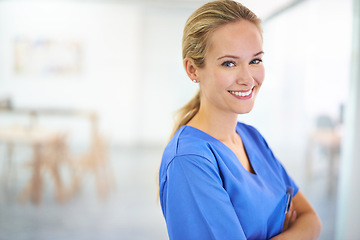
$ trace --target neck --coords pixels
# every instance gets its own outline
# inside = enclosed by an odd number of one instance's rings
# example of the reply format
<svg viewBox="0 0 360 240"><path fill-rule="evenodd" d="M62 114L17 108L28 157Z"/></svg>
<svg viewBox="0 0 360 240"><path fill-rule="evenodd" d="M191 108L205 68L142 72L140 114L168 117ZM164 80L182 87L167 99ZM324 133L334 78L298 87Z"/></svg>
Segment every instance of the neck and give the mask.
<svg viewBox="0 0 360 240"><path fill-rule="evenodd" d="M200 106L199 112L195 115L193 119L188 123L188 125L199 129L214 137L222 142L235 141L237 138L236 128L238 115L235 113L226 113L222 111L216 110L209 111L204 106Z"/></svg>

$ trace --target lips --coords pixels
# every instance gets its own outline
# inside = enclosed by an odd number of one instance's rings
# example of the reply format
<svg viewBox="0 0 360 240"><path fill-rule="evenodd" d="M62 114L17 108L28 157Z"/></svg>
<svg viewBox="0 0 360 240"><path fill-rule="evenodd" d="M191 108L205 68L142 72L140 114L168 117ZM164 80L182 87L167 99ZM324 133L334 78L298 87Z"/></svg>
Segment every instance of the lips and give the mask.
<svg viewBox="0 0 360 240"><path fill-rule="evenodd" d="M234 96L240 99L246 99L251 98L253 92L253 88L251 88L251 89L243 91L233 91L229 90L228 92Z"/></svg>
<svg viewBox="0 0 360 240"><path fill-rule="evenodd" d="M252 93L252 89L249 90L245 92L237 91L227 91L233 95L244 97L248 96Z"/></svg>

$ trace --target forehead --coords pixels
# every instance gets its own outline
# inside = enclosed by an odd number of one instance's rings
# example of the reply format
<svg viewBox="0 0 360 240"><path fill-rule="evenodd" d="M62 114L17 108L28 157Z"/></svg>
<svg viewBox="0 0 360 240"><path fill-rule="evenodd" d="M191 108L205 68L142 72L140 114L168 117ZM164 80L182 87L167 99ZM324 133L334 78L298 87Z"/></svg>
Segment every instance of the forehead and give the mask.
<svg viewBox="0 0 360 240"><path fill-rule="evenodd" d="M208 55L215 54L215 55L228 54L234 54L238 55L247 54L252 54L257 53L262 50L262 37L260 32L258 28L255 24L250 22L246 20L242 20L231 23L228 23L224 25L217 28L210 36L209 41Z"/></svg>

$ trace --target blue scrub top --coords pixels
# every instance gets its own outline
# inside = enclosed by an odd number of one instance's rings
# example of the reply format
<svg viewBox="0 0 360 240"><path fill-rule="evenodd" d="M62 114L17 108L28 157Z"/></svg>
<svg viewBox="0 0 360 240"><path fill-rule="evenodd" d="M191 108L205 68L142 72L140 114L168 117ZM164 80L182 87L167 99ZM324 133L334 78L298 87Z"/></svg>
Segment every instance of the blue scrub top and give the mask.
<svg viewBox="0 0 360 240"><path fill-rule="evenodd" d="M289 198L297 193L298 188L279 161L275 157L265 140L255 128L238 122L236 130L242 139L244 147L255 174L251 173L244 168L234 153L220 141L200 130L189 126L184 126L179 129L167 146L164 151L159 173L160 201L162 209L166 222L169 236L171 240L179 239L183 240L216 239L232 240L249 239L268 239L281 233Z"/></svg>

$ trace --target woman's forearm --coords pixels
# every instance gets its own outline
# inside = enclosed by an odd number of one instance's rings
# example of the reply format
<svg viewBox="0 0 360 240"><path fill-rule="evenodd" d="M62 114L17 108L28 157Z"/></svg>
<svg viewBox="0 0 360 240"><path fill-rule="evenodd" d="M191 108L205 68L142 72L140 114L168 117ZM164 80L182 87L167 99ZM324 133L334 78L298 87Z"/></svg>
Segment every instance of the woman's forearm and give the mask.
<svg viewBox="0 0 360 240"><path fill-rule="evenodd" d="M298 240L302 240L302 239L306 240L317 239L319 236L322 228L320 220L318 216L315 212L309 212L303 214L299 216L297 216L296 221L292 224L290 228L273 238L271 239L274 240L291 239Z"/></svg>

